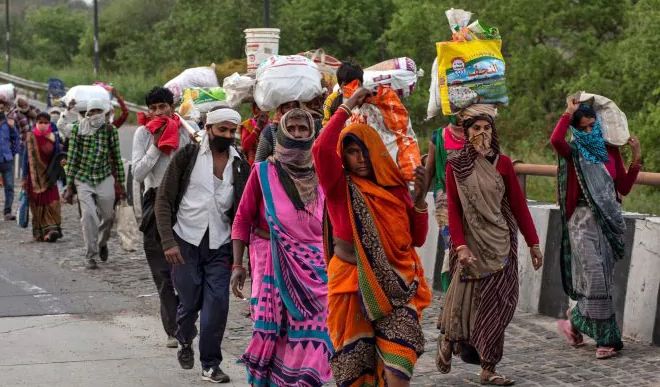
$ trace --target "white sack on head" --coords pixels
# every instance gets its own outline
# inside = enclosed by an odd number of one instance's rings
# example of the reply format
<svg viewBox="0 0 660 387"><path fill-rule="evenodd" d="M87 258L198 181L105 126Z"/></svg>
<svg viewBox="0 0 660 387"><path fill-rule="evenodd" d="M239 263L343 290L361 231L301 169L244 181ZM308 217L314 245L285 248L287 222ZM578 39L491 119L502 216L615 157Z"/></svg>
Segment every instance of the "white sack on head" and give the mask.
<svg viewBox="0 0 660 387"><path fill-rule="evenodd" d="M582 91L580 92L579 101L585 103L591 104L596 112L597 117L600 121L604 139L608 144L616 146L621 146L626 144L630 137L627 118L624 112L620 110L616 104L606 97Z"/></svg>
<svg viewBox="0 0 660 387"><path fill-rule="evenodd" d="M254 94L255 101L262 111L272 111L282 104L293 101L308 102L322 94L321 75L315 63L309 59L299 55L281 56L274 55L260 65L256 73L256 83Z"/></svg>

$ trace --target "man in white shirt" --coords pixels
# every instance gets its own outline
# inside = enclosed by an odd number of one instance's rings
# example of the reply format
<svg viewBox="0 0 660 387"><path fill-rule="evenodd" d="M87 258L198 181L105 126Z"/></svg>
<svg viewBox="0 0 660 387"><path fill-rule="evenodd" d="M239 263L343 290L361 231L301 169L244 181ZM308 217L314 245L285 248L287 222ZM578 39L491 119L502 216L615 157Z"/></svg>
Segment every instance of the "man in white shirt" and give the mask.
<svg viewBox="0 0 660 387"><path fill-rule="evenodd" d="M134 180L140 183L144 183L145 192L142 198L142 205L143 215L140 229L143 233L145 255L148 263L159 295L161 320L168 338L166 346L170 348L178 348L178 342L175 337L177 327L176 318L178 299L175 293L171 277L171 266L165 258L158 233L154 212L156 193L167 168L176 150L190 143L189 135L184 126L180 124L178 116L174 114L174 98L172 93L169 89L161 87L155 87L145 96L146 104L149 110L150 119L145 125L138 128L134 135L132 153L132 169ZM170 142L166 145L160 142L169 126L176 129L172 138L179 142L173 150Z"/></svg>
<svg viewBox="0 0 660 387"><path fill-rule="evenodd" d="M194 366L194 354L191 345L195 335L195 323L201 309L199 349L203 380L219 383L228 382L229 378L219 367L222 360L221 343L226 325L229 303L229 282L233 261L231 243L231 225L250 171L247 161L233 146L235 133L241 121L240 115L232 109L224 108L207 113L206 130L199 145L190 143L175 155L166 171L157 194L155 213L158 228L166 260L173 264L172 278L179 297L176 337L181 345L177 357L182 368L189 369Z"/></svg>

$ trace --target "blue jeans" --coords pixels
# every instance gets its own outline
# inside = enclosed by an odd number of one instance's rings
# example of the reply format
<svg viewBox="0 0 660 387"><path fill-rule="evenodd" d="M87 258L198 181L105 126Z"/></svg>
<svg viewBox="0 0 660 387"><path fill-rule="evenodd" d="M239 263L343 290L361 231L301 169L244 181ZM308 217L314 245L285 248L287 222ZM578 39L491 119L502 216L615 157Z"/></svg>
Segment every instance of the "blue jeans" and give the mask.
<svg viewBox="0 0 660 387"><path fill-rule="evenodd" d="M208 230L198 247L186 242L174 234L185 263L172 266L172 279L179 298L179 303L177 311L177 325L176 338L180 343L188 344L193 341L195 333L195 323L201 310L199 347L200 359L203 368L207 369L218 365L222 362L221 344L226 326L229 306L229 284L231 272L231 265L233 261L231 243L226 244L215 250L209 249L209 236Z"/></svg>
<svg viewBox="0 0 660 387"><path fill-rule="evenodd" d="M12 207L14 196L14 164L13 160L8 161L0 162L0 173L3 179L5 198L4 209L4 215L11 214Z"/></svg>

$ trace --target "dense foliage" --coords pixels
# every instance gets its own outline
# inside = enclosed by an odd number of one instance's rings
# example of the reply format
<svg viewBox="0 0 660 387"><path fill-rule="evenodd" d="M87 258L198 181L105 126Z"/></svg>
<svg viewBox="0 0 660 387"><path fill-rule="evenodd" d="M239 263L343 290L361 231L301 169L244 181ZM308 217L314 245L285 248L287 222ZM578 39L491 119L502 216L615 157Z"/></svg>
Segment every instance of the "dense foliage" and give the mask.
<svg viewBox="0 0 660 387"><path fill-rule="evenodd" d="M502 110L497 127L506 152L524 161L550 163L554 158L547 139L563 107L567 93L583 90L605 95L617 102L628 116L631 129L641 139L646 170L660 171L660 67L655 63L659 40L657 30L660 20L660 0L464 0L459 4L445 0L333 0L271 0L271 24L282 29L280 53L293 53L320 47L338 58L353 57L365 66L396 56L411 56L426 73L417 92L407 101L419 136L426 137L430 130L443 124L441 117L425 123L431 64L435 54L434 42L449 39L450 33L444 11L453 6L469 10L484 24L498 27L503 37L511 104ZM243 29L263 26L263 1L254 0L109 0L101 2L100 27L100 46L102 58L102 78L114 82L136 103L151 85L164 82L186 67L224 62L243 57ZM48 1L49 5L33 5L39 1L31 0L32 6L17 12L12 26L15 60L14 73L42 81L49 76L60 76L69 84L91 81L92 25L91 11L74 3ZM660 212L658 189L637 189L634 209ZM550 179L531 179L530 195L546 200L554 198Z"/></svg>

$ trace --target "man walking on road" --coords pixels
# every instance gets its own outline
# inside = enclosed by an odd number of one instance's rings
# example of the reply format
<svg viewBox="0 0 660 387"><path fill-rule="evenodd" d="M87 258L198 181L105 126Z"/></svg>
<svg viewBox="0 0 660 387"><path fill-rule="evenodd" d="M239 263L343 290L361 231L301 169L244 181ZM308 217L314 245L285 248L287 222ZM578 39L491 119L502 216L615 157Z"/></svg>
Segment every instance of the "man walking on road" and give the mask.
<svg viewBox="0 0 660 387"><path fill-rule="evenodd" d="M125 182L123 165L121 159L119 138L117 130L113 125L107 122L106 114L109 108L107 101L93 99L88 102L86 116L73 126L69 143L66 169L67 185L63 200L72 205L75 187L82 210L81 222L86 249L86 269L97 269L96 257L104 262L108 260L109 253L107 245L114 218L114 206L117 192L120 196L124 196L124 186Z"/></svg>
<svg viewBox="0 0 660 387"><path fill-rule="evenodd" d="M196 334L195 323L201 309L199 349L203 380L218 383L229 383L229 377L219 368L222 360L221 345L228 316L230 275L233 262L231 239L231 225L250 171L249 164L232 145L241 117L235 110L223 108L208 113L204 134L200 144L189 144L174 156L162 180L156 201L156 221L166 259L173 265L172 278L179 297L176 337L181 345L177 358L182 368L191 369L194 364L194 353L191 345Z"/></svg>
<svg viewBox="0 0 660 387"><path fill-rule="evenodd" d="M143 233L145 255L151 271L160 299L160 311L163 327L168 336L167 347L172 348L178 348L178 342L175 337L177 327L176 318L178 299L175 293L171 277L171 266L165 258L158 233L154 211L157 190L160 185L166 170L174 154L175 149L182 148L190 142L188 133L184 127L180 125L179 118L174 112L174 98L172 93L169 89L158 87L151 90L146 97L146 101L151 119L143 126L139 127L134 134L132 156L132 168L134 179L139 183L144 183L145 192L142 199L142 205L143 215L140 229ZM168 136L171 136L171 145L167 145Z"/></svg>
<svg viewBox="0 0 660 387"><path fill-rule="evenodd" d="M0 175L3 181L5 197L4 206L4 221L11 221L16 219L12 212L12 207L14 195L14 158L20 147L20 139L18 133L14 127L14 120L7 118L5 112L7 105L6 101L0 101Z"/></svg>

